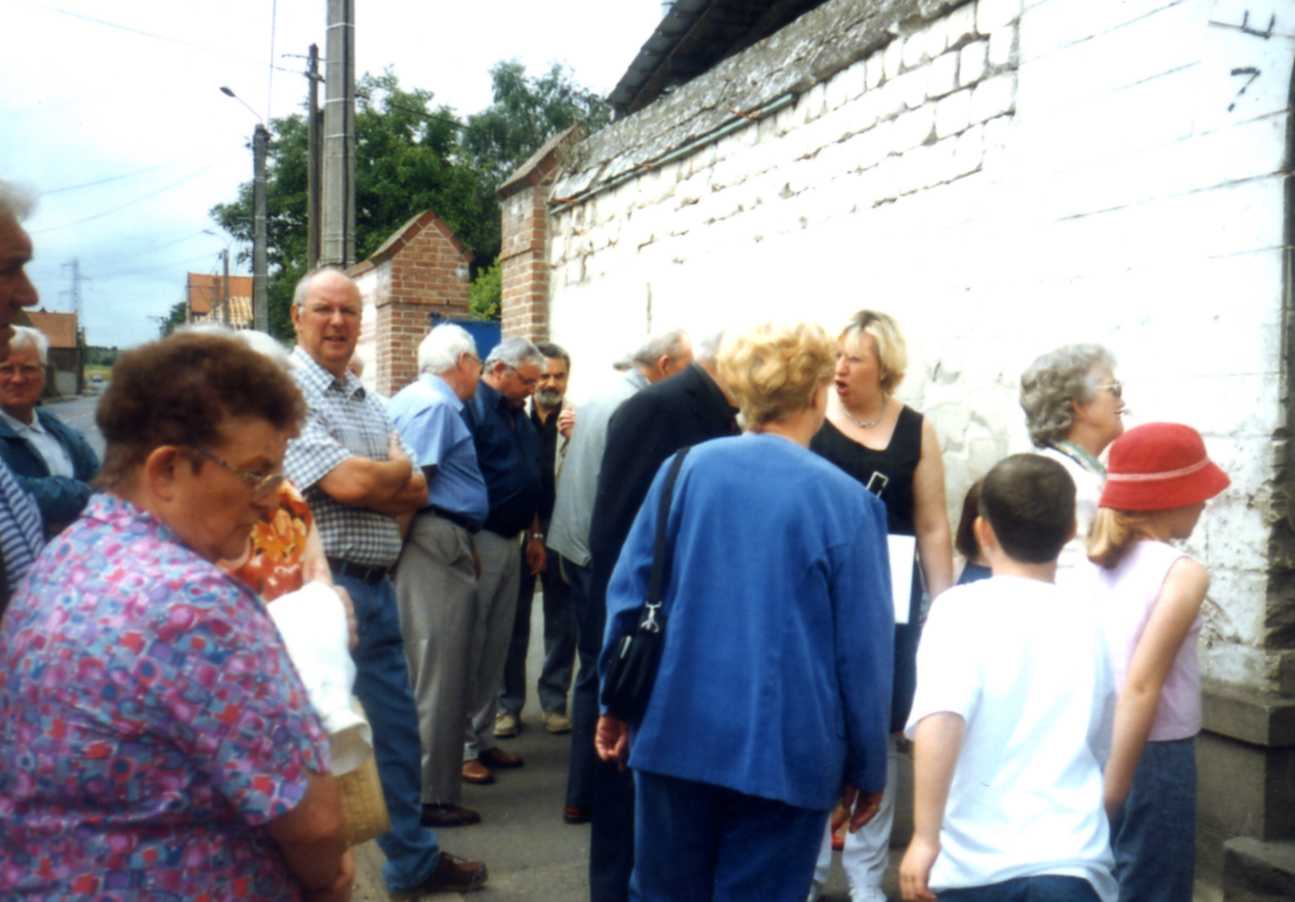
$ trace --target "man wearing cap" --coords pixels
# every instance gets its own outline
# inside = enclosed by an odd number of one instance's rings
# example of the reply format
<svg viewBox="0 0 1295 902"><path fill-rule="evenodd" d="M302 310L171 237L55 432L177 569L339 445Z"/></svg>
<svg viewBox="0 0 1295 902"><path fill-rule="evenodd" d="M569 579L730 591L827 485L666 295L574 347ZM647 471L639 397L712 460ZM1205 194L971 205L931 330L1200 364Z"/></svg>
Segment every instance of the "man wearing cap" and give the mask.
<svg viewBox="0 0 1295 902"><path fill-rule="evenodd" d="M31 239L19 223L30 214L34 204L32 198L13 184L0 180L0 361L7 356L14 321L20 316L21 308L35 305L39 296L24 269L34 253ZM8 603L11 593L30 567L43 544L41 515L32 498L21 489L9 468L0 462L0 601L0 617Z"/></svg>
<svg viewBox="0 0 1295 902"><path fill-rule="evenodd" d="M483 863L462 859L440 850L435 833L421 824L420 745L417 714L412 697L393 587L388 575L402 548L397 517L418 511L426 502L427 488L423 473L413 466L383 407L347 369L359 336L362 308L360 291L353 280L337 269L325 269L303 276L294 292L291 316L298 339L292 355L295 378L305 398L309 414L300 435L288 444L284 472L304 495L313 513L334 578L352 597L358 626L358 646L353 653L357 668L355 687L373 729L375 754L392 828L377 840L386 857L382 875L390 892L471 891L485 882L487 872Z"/></svg>

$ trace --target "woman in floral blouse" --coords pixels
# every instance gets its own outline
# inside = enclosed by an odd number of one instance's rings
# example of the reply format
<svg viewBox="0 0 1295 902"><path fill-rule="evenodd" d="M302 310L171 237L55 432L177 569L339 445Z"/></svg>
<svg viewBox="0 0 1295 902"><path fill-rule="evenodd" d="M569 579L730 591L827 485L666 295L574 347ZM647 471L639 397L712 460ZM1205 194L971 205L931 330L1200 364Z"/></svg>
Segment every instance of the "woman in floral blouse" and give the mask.
<svg viewBox="0 0 1295 902"><path fill-rule="evenodd" d="M101 485L80 519L45 548L15 596L0 628L0 897L30 894L45 897L347 899L354 865L343 844L341 805L321 727L262 602L246 587L225 577L214 562L243 554L252 527L277 505L284 448L305 413L294 383L274 364L228 337L189 334L144 346L121 356L96 418L107 443Z"/></svg>

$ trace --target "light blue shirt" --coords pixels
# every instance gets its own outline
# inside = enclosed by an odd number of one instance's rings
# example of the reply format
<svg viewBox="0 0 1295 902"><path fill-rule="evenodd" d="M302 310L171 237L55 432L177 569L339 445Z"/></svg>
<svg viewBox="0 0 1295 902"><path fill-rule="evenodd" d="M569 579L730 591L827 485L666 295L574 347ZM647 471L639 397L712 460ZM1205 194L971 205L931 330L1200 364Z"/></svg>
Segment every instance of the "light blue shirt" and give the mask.
<svg viewBox="0 0 1295 902"><path fill-rule="evenodd" d="M479 467L472 434L462 416L464 404L441 376L425 373L391 399L388 411L405 445L411 449L413 462L425 471L428 479L428 505L459 515L479 525L485 521L489 508L487 489Z"/></svg>

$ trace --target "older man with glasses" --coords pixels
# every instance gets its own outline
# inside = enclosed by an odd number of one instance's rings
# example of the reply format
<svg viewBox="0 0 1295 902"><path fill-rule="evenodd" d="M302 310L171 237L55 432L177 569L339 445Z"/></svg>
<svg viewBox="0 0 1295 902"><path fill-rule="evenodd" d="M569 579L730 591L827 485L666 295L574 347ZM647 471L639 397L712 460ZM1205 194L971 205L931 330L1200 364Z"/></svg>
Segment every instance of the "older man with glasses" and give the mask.
<svg viewBox="0 0 1295 902"><path fill-rule="evenodd" d="M413 466L383 407L347 369L359 337L362 303L357 284L339 270L327 269L305 276L295 289L291 316L298 337L293 356L296 380L306 399L309 414L300 435L289 444L284 470L310 504L335 581L352 595L358 623L356 690L373 727L377 763L393 828L377 841L388 859L382 871L391 892L469 891L486 880L486 866L441 852L434 833L421 824L420 741L393 586L388 574L403 546L398 517L416 512L427 502L427 486L422 472Z"/></svg>
<svg viewBox="0 0 1295 902"><path fill-rule="evenodd" d="M482 379L465 411L473 432L478 461L488 492L489 510L481 530L473 538L480 561L476 617L469 651L470 670L468 679L469 719L466 732L462 778L469 782L483 784L495 782L491 768L521 767L524 759L495 745L494 728L504 667L515 618L522 563L518 550L520 537L526 532L524 556L532 574L544 569L545 551L539 519L542 498L541 451L539 439L524 404L537 386L544 363L543 355L529 340L511 337L497 345L486 358Z"/></svg>
<svg viewBox="0 0 1295 902"><path fill-rule="evenodd" d="M36 329L18 325L11 340L9 356L0 365L0 456L17 477L20 485L32 496L40 510L46 537L53 537L79 516L93 491L90 483L99 472L100 460L82 435L39 404L45 390L48 339Z"/></svg>

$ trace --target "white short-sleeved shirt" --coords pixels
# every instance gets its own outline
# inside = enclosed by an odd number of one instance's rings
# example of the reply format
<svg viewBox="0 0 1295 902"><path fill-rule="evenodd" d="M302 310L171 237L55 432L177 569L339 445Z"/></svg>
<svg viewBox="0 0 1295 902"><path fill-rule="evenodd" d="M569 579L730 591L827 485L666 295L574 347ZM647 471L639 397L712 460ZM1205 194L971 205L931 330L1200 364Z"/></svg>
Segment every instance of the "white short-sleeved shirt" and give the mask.
<svg viewBox="0 0 1295 902"><path fill-rule="evenodd" d="M933 605L919 646L916 696L905 732L911 737L922 718L941 712L957 713L967 723L940 831L941 851L929 877L934 890L988 885L1026 876L1059 875L1085 878L1105 902L1117 899L1103 798L1103 766L1109 752L1114 704L1114 688L1100 625L1092 603L1048 582L1001 576L948 590Z"/></svg>

